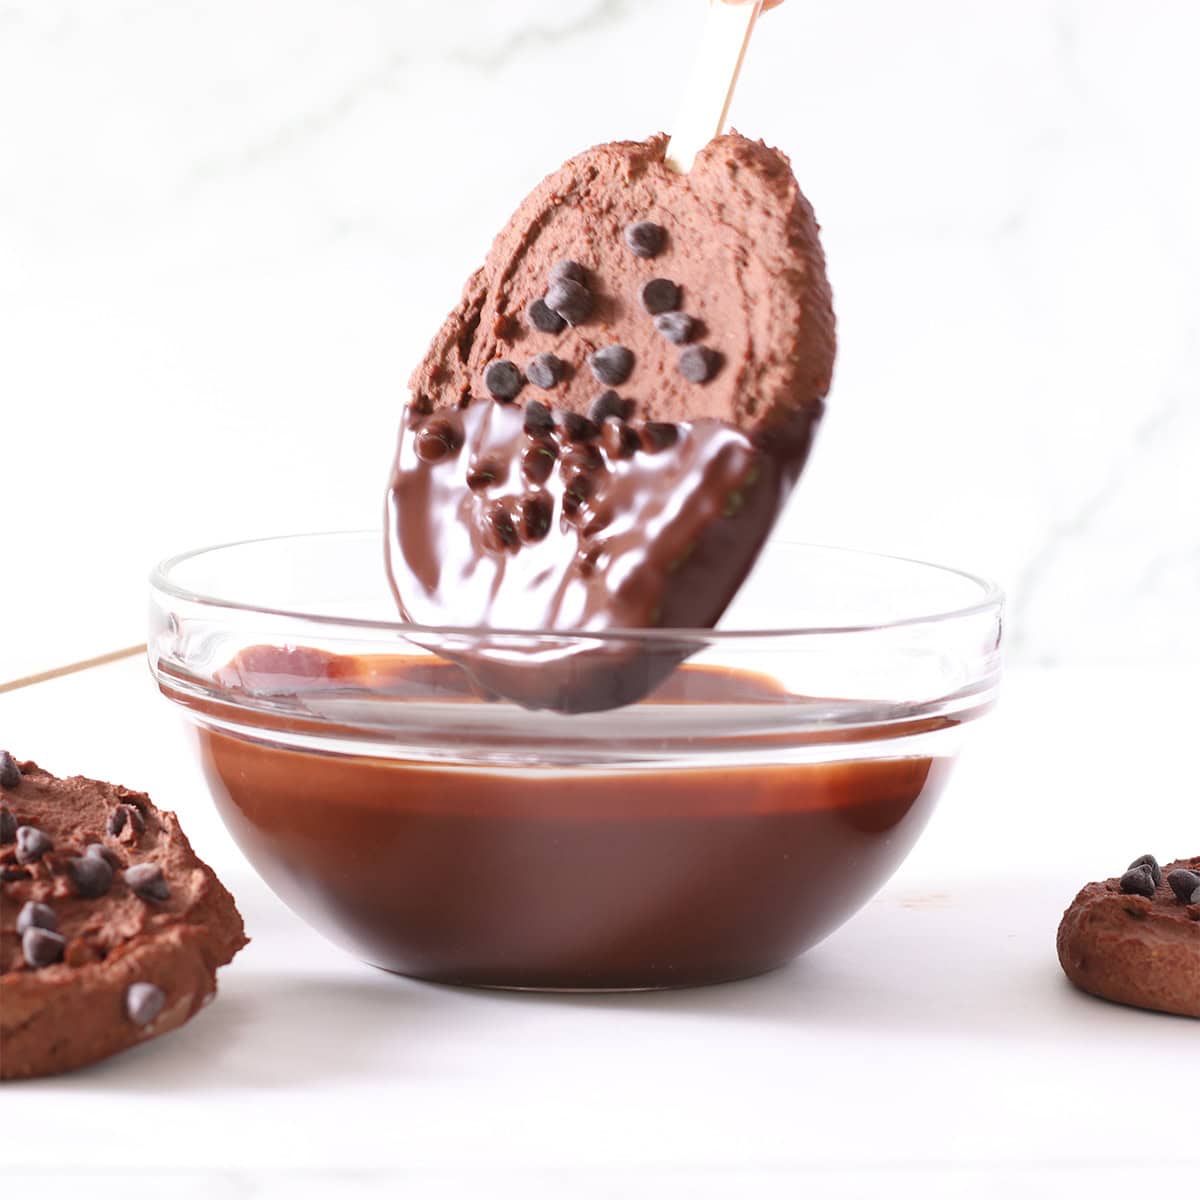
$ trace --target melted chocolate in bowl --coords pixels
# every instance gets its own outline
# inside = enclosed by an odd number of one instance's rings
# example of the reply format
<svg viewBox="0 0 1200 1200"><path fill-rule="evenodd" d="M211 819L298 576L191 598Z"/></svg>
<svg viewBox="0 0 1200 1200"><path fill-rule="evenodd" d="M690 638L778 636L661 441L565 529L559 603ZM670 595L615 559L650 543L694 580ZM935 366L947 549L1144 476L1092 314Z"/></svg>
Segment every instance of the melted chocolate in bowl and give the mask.
<svg viewBox="0 0 1200 1200"><path fill-rule="evenodd" d="M958 722L948 718L821 737L844 745L835 761L784 762L776 752L711 766L474 767L365 753L328 753L284 742L304 724L282 710L270 730L238 731L225 721L198 720L203 763L223 819L262 876L301 916L375 965L416 977L448 983L546 989L633 989L705 984L752 975L781 965L822 939L876 891L912 846L946 780L950 753L906 754L902 740L950 732ZM446 700L446 730L454 729L455 714L497 710L474 697L460 669L433 659L355 658L269 649L244 651L220 676L228 694L276 695L320 710L323 698L362 691L404 702ZM774 682L749 673L685 666L638 711L644 724L659 704L750 706L780 701ZM896 757L881 757L880 739L894 740ZM805 739L771 738L773 752Z"/></svg>

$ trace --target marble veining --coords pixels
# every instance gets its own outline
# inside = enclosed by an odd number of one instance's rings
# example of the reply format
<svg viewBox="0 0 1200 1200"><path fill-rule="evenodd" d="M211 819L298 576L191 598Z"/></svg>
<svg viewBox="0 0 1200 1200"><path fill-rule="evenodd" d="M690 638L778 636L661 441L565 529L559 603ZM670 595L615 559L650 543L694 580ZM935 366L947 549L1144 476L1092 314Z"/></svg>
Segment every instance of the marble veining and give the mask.
<svg viewBox="0 0 1200 1200"><path fill-rule="evenodd" d="M259 165L312 138L327 135L352 116L359 105L376 92L386 89L402 72L415 66L459 68L486 79L502 68L566 47L597 31L610 29L627 17L632 8L631 0L599 0L587 5L566 5L569 21L557 27L534 24L516 25L500 40L488 45L447 47L431 54L419 41L410 38L402 49L391 52L376 66L351 80L346 87L311 111L292 117L276 130L231 156L200 162L193 177L200 182L212 176Z"/></svg>
<svg viewBox="0 0 1200 1200"><path fill-rule="evenodd" d="M36 580L0 593L0 681L140 640L145 572L154 559L195 544L277 532L376 524L407 373L519 197L565 156L604 138L642 136L669 125L697 29L701 0L454 0L296 0L288 4L162 5L133 0L9 0L0 4L0 413L0 537L13 561L36 565ZM786 149L822 221L843 346L824 430L781 535L943 560L998 577L1012 593L1010 654L1016 663L1171 663L1200 660L1199 417L1192 399L1200 385L1200 158L1190 153L1200 89L1193 58L1200 8L1175 1L1141 7L1134 22L1122 0L909 0L788 0L756 37L731 117L738 128Z"/></svg>

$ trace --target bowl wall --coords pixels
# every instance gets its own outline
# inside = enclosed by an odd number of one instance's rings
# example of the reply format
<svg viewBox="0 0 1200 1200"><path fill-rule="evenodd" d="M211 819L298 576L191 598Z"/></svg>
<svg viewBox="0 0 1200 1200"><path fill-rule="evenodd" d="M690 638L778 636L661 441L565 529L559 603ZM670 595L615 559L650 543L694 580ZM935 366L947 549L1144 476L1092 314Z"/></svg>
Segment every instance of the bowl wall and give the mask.
<svg viewBox="0 0 1200 1200"><path fill-rule="evenodd" d="M968 725L990 707L999 675L1000 596L984 582L943 568L823 548L774 546L719 630L589 634L440 630L437 638L552 656L579 646L686 650L687 661L643 701L608 711L568 715L480 697L467 672L427 650L431 635L391 617L375 535L318 535L201 552L166 565L154 579L150 657L160 687L193 722L211 792L232 834L271 887L314 926L376 966L442 982L551 989L621 989L690 985L746 976L778 966L822 939L876 892L911 848L941 791ZM781 610L799 623L773 629L765 618Z"/></svg>

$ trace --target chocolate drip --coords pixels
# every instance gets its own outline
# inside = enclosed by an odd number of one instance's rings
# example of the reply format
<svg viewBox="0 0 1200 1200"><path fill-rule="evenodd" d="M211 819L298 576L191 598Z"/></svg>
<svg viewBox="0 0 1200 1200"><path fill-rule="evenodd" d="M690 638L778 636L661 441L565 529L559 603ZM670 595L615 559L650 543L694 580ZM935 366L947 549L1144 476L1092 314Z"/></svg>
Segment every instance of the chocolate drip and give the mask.
<svg viewBox="0 0 1200 1200"><path fill-rule="evenodd" d="M666 628L701 629L714 625L749 571L804 461L813 419L768 450L733 426L712 419L679 423L671 440L631 424L628 437L581 439L560 420L549 429L516 406L478 400L464 409L407 414L389 494L388 568L403 616L417 624L473 628L598 632L616 629ZM483 634L470 648L423 636L420 642L462 664L485 690L533 707L585 712L617 706L644 696L702 642L539 642L526 649ZM432 436L441 454L425 452Z"/></svg>

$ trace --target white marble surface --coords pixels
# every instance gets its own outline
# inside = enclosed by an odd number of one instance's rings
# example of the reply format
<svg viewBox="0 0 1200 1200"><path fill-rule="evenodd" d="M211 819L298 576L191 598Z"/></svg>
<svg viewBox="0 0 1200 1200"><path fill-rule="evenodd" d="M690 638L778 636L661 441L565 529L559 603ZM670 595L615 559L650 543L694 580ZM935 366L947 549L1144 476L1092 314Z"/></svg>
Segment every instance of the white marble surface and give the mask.
<svg viewBox="0 0 1200 1200"><path fill-rule="evenodd" d="M166 1194L185 1200L266 1200L380 1196L542 1198L648 1196L694 1200L807 1195L945 1200L1175 1192L1200 1172L1195 1115L1171 1085L1194 1071L1198 1022L1117 1008L1075 992L1062 977L1053 951L1056 922L1081 882L1114 871L1146 849L1170 856L1195 849L1195 806L1180 804L1180 782L1191 774L1190 670L1015 669L1005 703L979 727L925 836L893 881L848 925L790 967L753 981L685 992L603 997L519 995L421 985L362 966L311 932L259 883L219 823L174 713L154 692L142 663L132 661L0 697L0 728L29 754L63 773L79 768L147 789L177 811L195 846L235 891L253 942L221 975L219 1000L181 1031L78 1074L3 1087L4 1187L37 1197ZM1130 707L1112 750L1097 751L1097 732L1113 729L1112 695L1154 697L1156 704Z"/></svg>
<svg viewBox="0 0 1200 1200"><path fill-rule="evenodd" d="M140 0L2 0L0 21L0 538L18 576L0 591L0 680L141 638L145 571L157 557L196 545L257 534L375 524L405 379L425 342L521 193L569 153L612 136L640 136L670 123L701 0L261 0L163 4ZM732 115L739 128L786 148L822 220L841 322L842 354L827 424L784 534L945 560L998 576L1014 594L1010 645L1015 661L1094 663L1200 660L1200 431L1197 279L1200 275L1200 162L1194 152L1200 8L1188 0L1012 0L791 0L762 23Z"/></svg>

